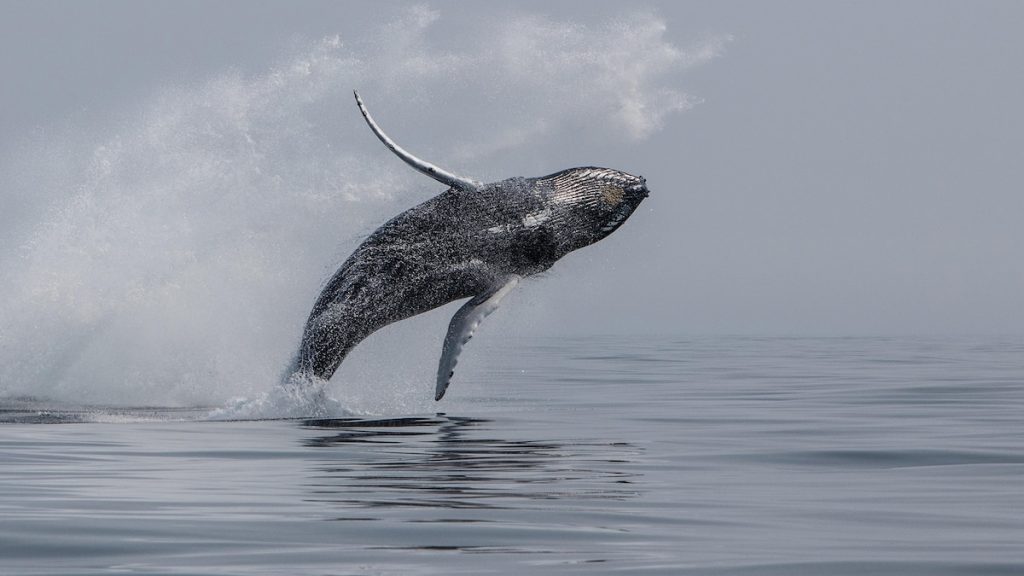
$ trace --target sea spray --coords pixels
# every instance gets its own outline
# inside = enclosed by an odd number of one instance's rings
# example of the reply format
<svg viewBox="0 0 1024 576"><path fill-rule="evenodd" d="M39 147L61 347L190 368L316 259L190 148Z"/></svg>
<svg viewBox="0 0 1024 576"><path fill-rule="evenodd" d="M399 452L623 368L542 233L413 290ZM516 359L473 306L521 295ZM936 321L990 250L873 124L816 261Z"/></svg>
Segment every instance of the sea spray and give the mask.
<svg viewBox="0 0 1024 576"><path fill-rule="evenodd" d="M305 317L321 286L358 241L389 216L438 192L391 158L369 135L351 103L350 89L359 87L396 129L413 148L432 159L452 158L452 168L486 180L508 176L508 155L517 151L543 158L543 142L565 131L579 132L593 143L643 139L661 127L667 115L690 107L694 100L678 88L678 72L717 56L725 39L711 38L684 50L665 39L665 22L642 12L590 26L525 13L465 31L459 44L440 49L438 39L445 37L442 13L421 7L403 11L391 22L359 38L330 37L311 43L254 75L225 72L199 85L165 88L131 110L119 125L55 142L29 143L33 161L7 157L0 194L17 209L0 216L5 242L0 251L0 397L29 396L85 404L188 406L217 405L240 395L280 407L269 395L296 347ZM419 386L428 396L433 368L420 360L438 350L444 329L407 335L407 347L429 349L399 378L403 360L381 349L373 354L391 385ZM63 170L29 179L25 172L51 164Z"/></svg>
<svg viewBox="0 0 1024 576"><path fill-rule="evenodd" d="M279 386L273 386L269 391L258 393L253 396L231 398L221 407L212 410L208 417L213 420L244 420L282 418L333 418L360 415L354 411L344 408L338 400L328 396L328 381L319 378L294 375Z"/></svg>

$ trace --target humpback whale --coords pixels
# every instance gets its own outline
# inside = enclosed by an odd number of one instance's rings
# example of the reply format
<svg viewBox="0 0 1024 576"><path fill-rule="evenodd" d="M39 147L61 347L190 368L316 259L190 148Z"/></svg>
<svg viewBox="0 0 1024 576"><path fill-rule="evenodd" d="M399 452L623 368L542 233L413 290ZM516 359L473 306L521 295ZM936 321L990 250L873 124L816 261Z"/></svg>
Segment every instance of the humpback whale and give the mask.
<svg viewBox="0 0 1024 576"><path fill-rule="evenodd" d="M357 91L353 95L366 124L382 143L409 166L449 187L444 192L392 218L367 237L326 284L309 315L290 376L329 379L349 352L361 341L382 327L458 300L470 299L454 314L445 337L436 377L435 400L442 399L450 382L460 353L481 322L523 278L543 272L568 253L601 240L619 228L649 193L644 178L616 170L598 167L576 167L535 178L517 177L486 184L448 171L412 155L387 136L370 115Z"/></svg>

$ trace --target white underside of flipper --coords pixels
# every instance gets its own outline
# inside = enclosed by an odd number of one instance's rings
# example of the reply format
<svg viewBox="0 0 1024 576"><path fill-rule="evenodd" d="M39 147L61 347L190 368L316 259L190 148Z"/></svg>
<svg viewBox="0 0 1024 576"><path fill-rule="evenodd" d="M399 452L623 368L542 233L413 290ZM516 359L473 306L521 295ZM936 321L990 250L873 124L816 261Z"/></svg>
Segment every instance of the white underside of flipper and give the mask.
<svg viewBox="0 0 1024 576"><path fill-rule="evenodd" d="M406 163L418 171L448 186L469 190L478 190L484 186L481 182L452 173L413 155L400 146L382 131L368 111L358 93L354 90L354 96L361 113L372 131L384 145Z"/></svg>
<svg viewBox="0 0 1024 576"><path fill-rule="evenodd" d="M482 320L498 308L501 300L518 284L521 277L513 275L502 285L495 290L475 297L460 308L452 318L445 338L437 376L435 396L435 400L439 400L443 397L453 375L458 357L464 346L472 337Z"/></svg>

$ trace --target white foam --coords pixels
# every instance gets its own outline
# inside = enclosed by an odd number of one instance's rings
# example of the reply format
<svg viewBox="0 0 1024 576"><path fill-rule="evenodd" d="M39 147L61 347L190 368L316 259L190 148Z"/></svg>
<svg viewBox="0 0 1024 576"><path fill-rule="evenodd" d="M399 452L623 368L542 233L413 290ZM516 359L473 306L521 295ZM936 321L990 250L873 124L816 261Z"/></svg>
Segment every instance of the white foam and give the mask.
<svg viewBox="0 0 1024 576"><path fill-rule="evenodd" d="M335 418L359 415L355 412L345 409L339 401L327 395L328 382L317 378L293 378L289 382L272 387L269 391L260 393L250 398L238 397L228 400L225 405L210 412L209 419L216 420L255 420L293 418Z"/></svg>

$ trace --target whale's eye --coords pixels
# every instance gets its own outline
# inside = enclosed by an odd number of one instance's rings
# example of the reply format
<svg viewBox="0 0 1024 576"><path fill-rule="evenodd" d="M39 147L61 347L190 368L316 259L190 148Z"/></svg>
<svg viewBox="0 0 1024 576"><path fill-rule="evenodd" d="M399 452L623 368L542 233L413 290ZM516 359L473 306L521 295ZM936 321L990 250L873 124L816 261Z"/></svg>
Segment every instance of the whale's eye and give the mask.
<svg viewBox="0 0 1024 576"><path fill-rule="evenodd" d="M601 189L601 198L608 206L615 207L621 203L624 197L624 190L620 187L609 185Z"/></svg>

